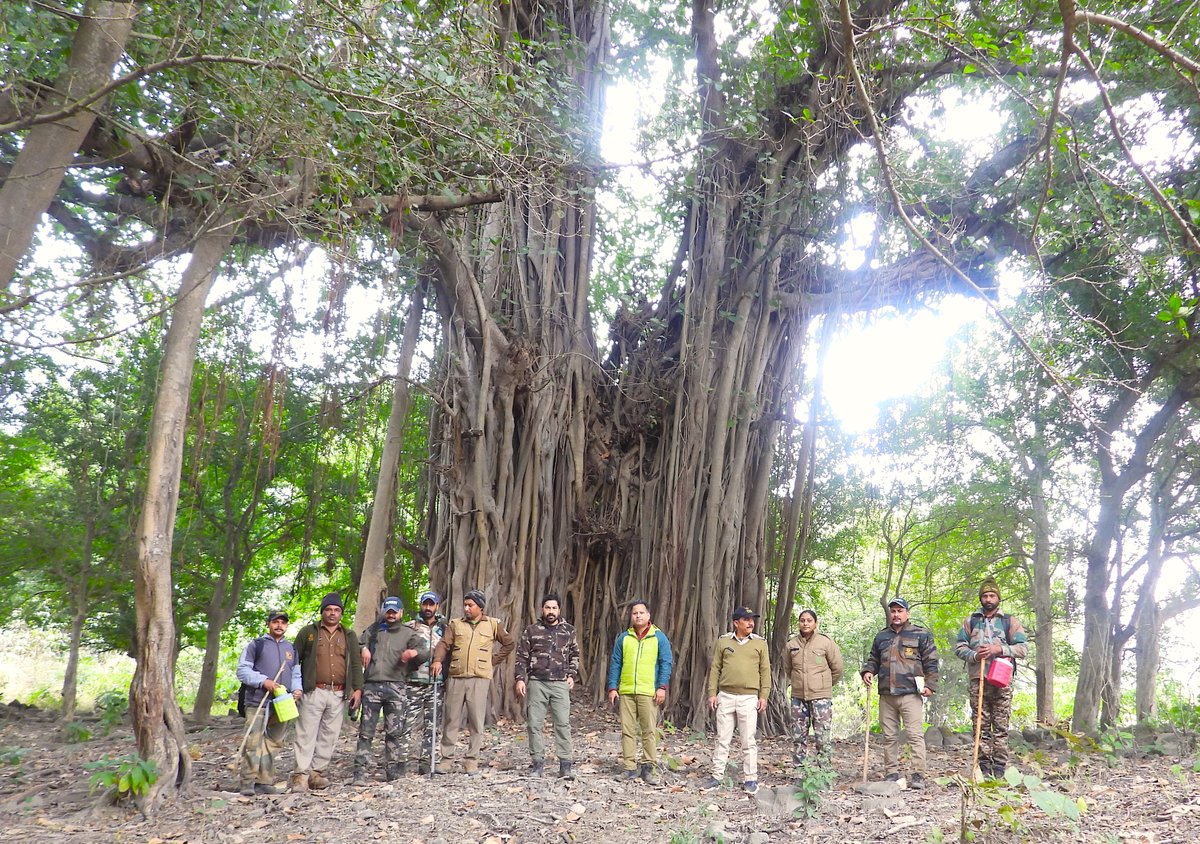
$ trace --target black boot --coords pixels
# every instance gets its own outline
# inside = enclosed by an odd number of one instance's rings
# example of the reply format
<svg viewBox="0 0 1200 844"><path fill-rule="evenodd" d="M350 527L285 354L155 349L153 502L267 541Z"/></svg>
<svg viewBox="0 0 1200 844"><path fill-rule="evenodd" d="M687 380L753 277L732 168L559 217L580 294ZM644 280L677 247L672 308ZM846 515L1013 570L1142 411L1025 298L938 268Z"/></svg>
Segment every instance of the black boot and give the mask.
<svg viewBox="0 0 1200 844"><path fill-rule="evenodd" d="M530 768L530 776L540 777L544 775L544 759L533 759Z"/></svg>
<svg viewBox="0 0 1200 844"><path fill-rule="evenodd" d="M572 762L569 760L560 760L559 769L559 777L566 779L574 779L574 776L572 772Z"/></svg>

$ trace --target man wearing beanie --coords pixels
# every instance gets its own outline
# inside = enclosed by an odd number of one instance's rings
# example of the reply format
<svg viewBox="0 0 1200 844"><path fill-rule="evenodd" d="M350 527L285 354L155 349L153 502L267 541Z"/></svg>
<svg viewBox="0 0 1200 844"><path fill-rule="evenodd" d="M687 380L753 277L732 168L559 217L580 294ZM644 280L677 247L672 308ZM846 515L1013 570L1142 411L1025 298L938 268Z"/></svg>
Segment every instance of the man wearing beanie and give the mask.
<svg viewBox="0 0 1200 844"><path fill-rule="evenodd" d="M1027 656L1027 635L1018 619L999 611L1001 597L999 588L993 577L983 580L979 590L980 610L972 613L964 621L957 635L954 653L966 662L969 673L970 701L973 725L982 717L979 762L980 769L985 777L998 779L1004 776L1008 760L1007 742L1012 698L1012 680L1000 687L985 678L985 664L1003 660L1008 662L1015 673L1015 660ZM982 713L977 710L981 683L983 684Z"/></svg>
<svg viewBox="0 0 1200 844"><path fill-rule="evenodd" d="M482 743L489 689L495 666L504 661L514 648L514 639L500 621L484 615L485 599L481 590L474 589L464 594L464 615L448 622L442 640L438 643L431 668L434 677L441 675L443 662L450 657L443 736L440 745L441 760L437 767L438 773L449 773L464 709L468 719L469 743L464 760L464 772L472 775L478 773L478 759Z"/></svg>
<svg viewBox="0 0 1200 844"><path fill-rule="evenodd" d="M347 700L352 708L357 708L361 699L363 684L363 668L359 642L355 633L341 624L344 606L339 593L329 593L322 601L320 622L302 627L294 643L302 674L303 690L295 741L295 766L291 781L292 790L322 789L330 784L325 774L343 723Z"/></svg>

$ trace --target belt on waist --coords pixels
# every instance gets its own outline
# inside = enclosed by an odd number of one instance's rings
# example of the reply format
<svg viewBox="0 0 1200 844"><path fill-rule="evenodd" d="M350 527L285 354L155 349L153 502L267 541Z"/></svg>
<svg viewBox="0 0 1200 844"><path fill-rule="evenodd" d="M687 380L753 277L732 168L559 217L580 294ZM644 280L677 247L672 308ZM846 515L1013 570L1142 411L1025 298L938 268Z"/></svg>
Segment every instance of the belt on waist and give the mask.
<svg viewBox="0 0 1200 844"><path fill-rule="evenodd" d="M316 688L325 690L342 691L346 688L344 684L331 683L318 683L315 684Z"/></svg>

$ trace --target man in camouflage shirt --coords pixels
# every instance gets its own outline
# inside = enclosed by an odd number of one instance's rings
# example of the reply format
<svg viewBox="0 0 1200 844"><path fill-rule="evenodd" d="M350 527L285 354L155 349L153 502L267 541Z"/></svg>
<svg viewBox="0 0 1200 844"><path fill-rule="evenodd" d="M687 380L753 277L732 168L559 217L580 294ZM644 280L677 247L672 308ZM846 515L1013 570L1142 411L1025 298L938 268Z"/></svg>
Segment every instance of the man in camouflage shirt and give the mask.
<svg viewBox="0 0 1200 844"><path fill-rule="evenodd" d="M956 638L955 653L968 665L972 724L977 723L981 716L978 711L980 683L983 682L981 741L979 762L981 773L988 778L1003 778L1009 757L1007 741L1012 699L1012 683L999 687L983 680L983 661L1009 660L1015 672L1015 660L1027 656L1027 636L1019 620L999 611L1000 597L999 587L993 578L988 578L981 585L979 595L981 610L974 612L964 620Z"/></svg>
<svg viewBox="0 0 1200 844"><path fill-rule="evenodd" d="M444 711L444 697L445 687L443 678L433 676L431 669L432 654L441 641L446 629L445 618L439 613L440 597L435 591L425 591L419 597L419 614L408 624L428 645L430 656L419 663L409 675L407 686L407 707L401 739L403 746L409 747L411 743L411 733L418 723L422 724L421 754L417 771L423 775L429 774L434 764L434 745L437 726L436 717L438 712Z"/></svg>
<svg viewBox="0 0 1200 844"><path fill-rule="evenodd" d="M888 603L889 626L876 635L868 658L861 672L864 684L868 686L878 676L879 716L883 734L883 749L887 780L901 779L899 760L898 735L902 725L906 732L912 757L913 772L909 780L910 788L923 788L926 769L926 750L924 737L923 700L935 693L938 676L938 653L932 632L909 622L909 603L898 596Z"/></svg>
<svg viewBox="0 0 1200 844"><path fill-rule="evenodd" d="M543 598L541 619L525 629L517 645L515 667L515 690L518 696L526 701L527 732L532 759L530 773L536 777L543 774L545 747L543 729L546 714L549 709L554 730L560 777L572 778L572 745L569 720L570 710L570 692L579 676L579 650L574 627L562 620L558 594L549 593Z"/></svg>
<svg viewBox="0 0 1200 844"><path fill-rule="evenodd" d="M406 694L406 680L414 665L429 658L428 645L413 629L400 621L402 604L398 597L387 597L382 604L382 618L364 631L362 654L364 669L364 683L361 720L355 755L352 786L364 786L369 783L366 772L371 758L371 747L381 711L384 719L385 741L384 747L385 777L389 782L404 774L406 769L407 747L401 738L406 734L404 722L407 713Z"/></svg>

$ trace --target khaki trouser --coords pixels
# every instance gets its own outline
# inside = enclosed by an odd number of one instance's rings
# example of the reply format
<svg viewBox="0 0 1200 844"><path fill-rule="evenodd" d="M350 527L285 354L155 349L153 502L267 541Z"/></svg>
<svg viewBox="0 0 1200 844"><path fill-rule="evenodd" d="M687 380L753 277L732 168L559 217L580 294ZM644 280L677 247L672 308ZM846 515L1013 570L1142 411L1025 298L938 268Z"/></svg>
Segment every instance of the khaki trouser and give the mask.
<svg viewBox="0 0 1200 844"><path fill-rule="evenodd" d="M544 723L548 709L554 730L556 756L561 761L571 761L573 752L569 721L570 711L570 691L565 680L559 681L546 681L530 679L527 684L527 696L526 711L528 740L532 759L542 760L545 754Z"/></svg>
<svg viewBox="0 0 1200 844"><path fill-rule="evenodd" d="M926 771L926 749L924 737L923 698L920 694L888 695L881 694L879 698L879 716L883 734L883 754L886 774L899 773L899 731L902 726L906 730L912 757L913 772L924 775Z"/></svg>
<svg viewBox="0 0 1200 844"><path fill-rule="evenodd" d="M717 741L713 759L713 778L720 780L724 779L735 724L740 734L743 757L743 769L744 781L757 781L757 748L756 737L758 696L754 694L737 695L719 691L716 713Z"/></svg>
<svg viewBox="0 0 1200 844"><path fill-rule="evenodd" d="M489 690L492 679L475 677L463 678L451 677L448 683L445 701L444 731L440 746L440 757L446 759L453 758L461 721L465 708L469 735L468 749L465 755L465 759L478 759L483 740Z"/></svg>
<svg viewBox="0 0 1200 844"><path fill-rule="evenodd" d="M624 769L628 771L636 770L638 763L638 746L639 738L644 762L652 766L657 766L658 761L657 732L657 708L652 695L634 694L620 694L618 698L622 739L622 756Z"/></svg>
<svg viewBox="0 0 1200 844"><path fill-rule="evenodd" d="M305 773L311 770L324 771L329 764L342 727L345 711L343 692L317 688L302 697L297 722L295 746L295 773Z"/></svg>

